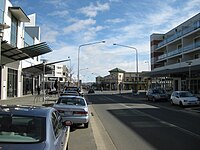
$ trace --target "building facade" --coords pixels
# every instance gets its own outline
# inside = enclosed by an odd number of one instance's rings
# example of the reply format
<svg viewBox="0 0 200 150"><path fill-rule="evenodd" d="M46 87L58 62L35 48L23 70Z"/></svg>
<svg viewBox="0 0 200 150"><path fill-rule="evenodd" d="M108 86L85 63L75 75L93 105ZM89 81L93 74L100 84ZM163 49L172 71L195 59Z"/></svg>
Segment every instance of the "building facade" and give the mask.
<svg viewBox="0 0 200 150"><path fill-rule="evenodd" d="M40 29L35 23L36 18L36 14L34 14L27 16L23 10L19 7L13 7L12 3L8 0L0 0L0 30L1 34L0 45L0 57L1 61L0 68L0 98L1 100L14 97L20 97L27 94L32 94L35 90L36 86L40 84L41 75L39 74L36 75L31 72L27 72L23 71L24 68L36 65L40 63L40 55L52 51L45 42L41 43L40 40Z"/></svg>
<svg viewBox="0 0 200 150"><path fill-rule="evenodd" d="M164 34L152 34L150 38L151 40L151 71L150 76L155 78L159 78L161 84L163 84L164 88L170 88L173 90L189 90L196 94L200 94L200 12L198 14L189 19L178 26L172 29L168 32Z"/></svg>
<svg viewBox="0 0 200 150"><path fill-rule="evenodd" d="M148 85L148 78L143 76L143 74L142 72L138 72L138 78L136 72L127 72L123 70L118 68L115 68L109 71L110 74L106 76L102 77L98 76L97 78L96 76L96 85L99 90L103 89L104 90L132 90L136 92L138 90L146 90Z"/></svg>

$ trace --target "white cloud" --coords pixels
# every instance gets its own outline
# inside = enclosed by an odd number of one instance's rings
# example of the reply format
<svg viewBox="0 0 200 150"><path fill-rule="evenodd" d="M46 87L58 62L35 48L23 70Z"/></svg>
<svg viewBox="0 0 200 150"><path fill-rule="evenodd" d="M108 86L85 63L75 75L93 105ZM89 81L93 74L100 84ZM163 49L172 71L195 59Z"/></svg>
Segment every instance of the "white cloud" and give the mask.
<svg viewBox="0 0 200 150"><path fill-rule="evenodd" d="M66 17L69 13L67 10L62 10L64 11L59 10L58 11L54 11L48 14L50 16L62 17Z"/></svg>
<svg viewBox="0 0 200 150"><path fill-rule="evenodd" d="M41 35L42 41L51 42L56 42L57 41L56 37L57 38L58 35L59 37L59 32L55 30L51 27L45 24L44 23L41 27L42 31L41 29L42 33L42 37Z"/></svg>
<svg viewBox="0 0 200 150"><path fill-rule="evenodd" d="M125 21L125 19L120 18L117 18L113 19L109 19L104 22L111 23L120 23Z"/></svg>
<svg viewBox="0 0 200 150"><path fill-rule="evenodd" d="M73 25L68 26L63 29L64 33L67 34L74 32L78 32L84 29L86 29L92 25L93 25L97 22L96 21L92 19L88 19L86 20L79 20L72 24Z"/></svg>
<svg viewBox="0 0 200 150"><path fill-rule="evenodd" d="M95 6L93 3L90 3L90 5L86 7L84 7L80 9L79 8L79 12L87 16L88 17L96 17L98 13L98 12L102 12L106 11L110 9L110 7L108 3L100 4L98 1Z"/></svg>

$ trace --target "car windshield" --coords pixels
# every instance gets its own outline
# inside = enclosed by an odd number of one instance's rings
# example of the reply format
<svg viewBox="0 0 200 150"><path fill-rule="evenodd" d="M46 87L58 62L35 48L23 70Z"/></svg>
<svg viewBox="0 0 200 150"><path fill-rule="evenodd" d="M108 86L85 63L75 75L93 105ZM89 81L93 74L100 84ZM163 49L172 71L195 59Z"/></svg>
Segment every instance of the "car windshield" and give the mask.
<svg viewBox="0 0 200 150"><path fill-rule="evenodd" d="M183 92L179 93L179 96L182 97L192 97L194 95L192 93L188 92Z"/></svg>
<svg viewBox="0 0 200 150"><path fill-rule="evenodd" d="M7 115L0 115L0 143L35 143L44 141L45 137L45 118L37 117L25 116Z"/></svg>
<svg viewBox="0 0 200 150"><path fill-rule="evenodd" d="M64 98L60 98L57 104L62 103L63 104L70 105L74 105L85 106L85 104L84 99L75 97L62 97Z"/></svg>
<svg viewBox="0 0 200 150"><path fill-rule="evenodd" d="M154 91L153 89L153 93L164 94L165 93L164 90L159 89L155 89Z"/></svg>

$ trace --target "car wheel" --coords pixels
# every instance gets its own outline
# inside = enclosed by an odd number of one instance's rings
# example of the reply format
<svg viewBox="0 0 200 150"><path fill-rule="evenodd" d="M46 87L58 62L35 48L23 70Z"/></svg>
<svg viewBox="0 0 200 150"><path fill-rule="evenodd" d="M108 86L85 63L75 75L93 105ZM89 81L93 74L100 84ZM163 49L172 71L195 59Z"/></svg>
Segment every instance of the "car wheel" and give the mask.
<svg viewBox="0 0 200 150"><path fill-rule="evenodd" d="M180 100L179 104L182 108L183 106L183 105L181 101Z"/></svg>
<svg viewBox="0 0 200 150"><path fill-rule="evenodd" d="M172 102L172 98L170 101L171 105L174 105L173 100Z"/></svg>
<svg viewBox="0 0 200 150"><path fill-rule="evenodd" d="M88 128L89 122L85 123L84 124L84 128Z"/></svg>

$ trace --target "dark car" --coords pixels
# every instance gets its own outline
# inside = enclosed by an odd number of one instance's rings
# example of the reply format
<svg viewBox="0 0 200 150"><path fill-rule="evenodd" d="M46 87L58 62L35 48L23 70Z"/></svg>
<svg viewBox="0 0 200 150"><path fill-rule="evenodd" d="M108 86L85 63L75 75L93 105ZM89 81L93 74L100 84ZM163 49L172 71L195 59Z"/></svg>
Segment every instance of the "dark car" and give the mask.
<svg viewBox="0 0 200 150"><path fill-rule="evenodd" d="M94 89L89 89L88 92L88 94L93 93L95 93Z"/></svg>
<svg viewBox="0 0 200 150"><path fill-rule="evenodd" d="M147 100L152 100L154 102L161 100L168 100L169 97L168 96L164 90L162 89L149 89L146 94L147 98Z"/></svg>
<svg viewBox="0 0 200 150"><path fill-rule="evenodd" d="M61 117L57 110L53 108L40 106L23 106L15 105L9 106L9 105L0 106L0 150L14 150L18 149L23 150L64 150L68 149L68 144L69 134L70 128L67 123L72 123L68 121L63 122Z"/></svg>

